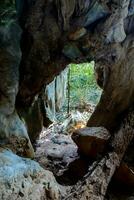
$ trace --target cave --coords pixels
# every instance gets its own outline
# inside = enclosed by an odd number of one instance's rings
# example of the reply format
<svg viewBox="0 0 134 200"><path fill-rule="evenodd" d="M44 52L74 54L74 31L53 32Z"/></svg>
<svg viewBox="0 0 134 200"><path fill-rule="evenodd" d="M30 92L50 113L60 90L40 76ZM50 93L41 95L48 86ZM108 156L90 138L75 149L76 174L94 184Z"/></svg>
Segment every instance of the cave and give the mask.
<svg viewBox="0 0 134 200"><path fill-rule="evenodd" d="M133 189L134 185L134 158L133 154L134 140L134 101L134 64L133 60L134 52L134 0L77 0L1 0L0 5L0 199L5 200L22 200L39 200L43 199L48 200L73 200L77 199L102 200L134 200L134 195ZM67 66L74 64L90 63L92 60L95 63L94 70L96 81L102 92L100 99L84 127L75 127L71 134L61 134L61 124L51 125L52 121L55 120L55 110L60 108L59 103L57 107L53 108L53 104L45 93L49 92L55 96L54 103L58 102L58 97L55 89L56 81L63 86L62 75L67 70ZM64 99L63 92L60 97L60 102ZM53 112L48 117L48 110ZM58 130L58 136L55 135L55 130ZM56 149L59 157L53 157L53 154L57 156ZM49 152L49 156L45 154ZM48 104L50 104L50 110Z"/></svg>
<svg viewBox="0 0 134 200"><path fill-rule="evenodd" d="M102 90L97 83L95 71L94 73L94 61L93 61L89 63L84 63L76 64L72 63L67 66L60 74L55 77L53 81L48 84L43 90L42 93L44 93L43 96L44 105L46 113L47 116L52 123L57 121L62 122L66 118L73 112L87 112L85 111L89 112L89 116L86 116L89 118L95 107L99 101L99 100L101 96Z"/></svg>

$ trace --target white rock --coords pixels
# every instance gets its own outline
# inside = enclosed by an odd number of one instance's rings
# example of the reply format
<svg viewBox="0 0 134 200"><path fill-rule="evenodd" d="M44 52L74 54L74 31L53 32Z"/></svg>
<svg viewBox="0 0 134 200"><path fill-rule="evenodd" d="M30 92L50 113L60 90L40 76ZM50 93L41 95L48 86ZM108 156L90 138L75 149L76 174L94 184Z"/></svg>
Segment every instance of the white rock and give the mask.
<svg viewBox="0 0 134 200"><path fill-rule="evenodd" d="M29 159L23 158L18 156L7 150L3 150L0 154L0 199L3 200L20 200L18 199L25 200L35 200L46 199L50 198L51 199L58 200L59 198L59 189L54 177L52 173L40 167L40 165L36 162Z"/></svg>

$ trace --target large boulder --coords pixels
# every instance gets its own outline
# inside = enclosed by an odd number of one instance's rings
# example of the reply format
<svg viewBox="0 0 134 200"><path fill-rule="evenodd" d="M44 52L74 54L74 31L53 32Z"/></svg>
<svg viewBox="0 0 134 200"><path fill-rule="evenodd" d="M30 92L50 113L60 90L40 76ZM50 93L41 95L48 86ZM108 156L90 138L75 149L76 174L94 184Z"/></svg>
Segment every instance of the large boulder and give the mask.
<svg viewBox="0 0 134 200"><path fill-rule="evenodd" d="M72 135L72 138L74 142L75 142L78 147L79 151L86 156L88 156L94 158L98 155L97 154L101 153L103 152L110 137L110 133L104 128L102 127L90 127L92 128L84 127L86 128L79 129L75 131Z"/></svg>
<svg viewBox="0 0 134 200"><path fill-rule="evenodd" d="M52 173L40 167L38 163L29 159L25 159L18 156L12 153L11 151L7 150L1 150L0 153L0 199L9 200L24 200L33 199L31 200L51 199L58 200L60 197L59 188Z"/></svg>

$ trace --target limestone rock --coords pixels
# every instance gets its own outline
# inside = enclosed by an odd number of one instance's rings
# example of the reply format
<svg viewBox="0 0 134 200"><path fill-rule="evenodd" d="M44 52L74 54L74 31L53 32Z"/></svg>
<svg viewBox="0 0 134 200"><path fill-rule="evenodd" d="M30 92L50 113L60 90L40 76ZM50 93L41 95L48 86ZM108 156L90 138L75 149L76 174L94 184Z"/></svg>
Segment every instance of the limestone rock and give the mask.
<svg viewBox="0 0 134 200"><path fill-rule="evenodd" d="M19 157L11 152L12 151L3 150L0 154L0 199L6 200L10 199L11 200L26 200L30 199L34 200L49 199L53 199L58 200L60 196L59 191L58 185L56 182L54 177L51 172L47 171L40 167L38 163L29 159L26 159Z"/></svg>
<svg viewBox="0 0 134 200"><path fill-rule="evenodd" d="M14 112L14 113L8 116L2 115L2 113L1 112L0 119L0 144L2 147L6 147L13 150L14 152L22 156L29 157L33 158L34 156L34 151L28 135L25 123L21 120L16 112Z"/></svg>
<svg viewBox="0 0 134 200"><path fill-rule="evenodd" d="M0 74L0 139L0 143L3 148L4 144L7 148L13 149L15 153L29 157L33 157L34 155L34 151L30 141L29 138L25 124L19 117L16 111L15 107L15 103L19 85L19 66L21 58L20 40L21 34L21 29L17 22L13 21L9 21L8 24L4 25L5 26L0 26L0 69L1 67Z"/></svg>
<svg viewBox="0 0 134 200"><path fill-rule="evenodd" d="M58 14L59 22L61 22L63 27L63 31L64 29L65 31L69 29L70 22L70 18L72 15L75 9L75 0L69 0L71 1L65 0L56 0L56 5L58 10ZM60 6L61 5L63 6Z"/></svg>
<svg viewBox="0 0 134 200"><path fill-rule="evenodd" d="M6 115L9 115L14 112L15 102L16 96L18 91L19 79L19 65L21 57L21 52L19 43L20 41L21 34L21 30L19 26L16 22L9 22L9 24L1 26L0 27L0 69L1 67L0 74L0 113L2 113Z"/></svg>
<svg viewBox="0 0 134 200"><path fill-rule="evenodd" d="M74 31L69 34L69 38L70 40L74 40L74 41L79 39L85 35L87 31L86 30L85 28L78 28L78 29Z"/></svg>
<svg viewBox="0 0 134 200"><path fill-rule="evenodd" d="M50 132L50 134L46 136L39 139L37 144L36 155L37 160L40 164L45 166L46 168L46 161L43 159L45 158L49 158L47 159L53 160L53 163L58 164L64 163L64 165L68 165L71 162L76 159L78 155L77 151L77 147L76 146L71 139L71 137L67 135L62 134L58 134L54 136L52 132ZM45 163L43 162L45 161Z"/></svg>
<svg viewBox="0 0 134 200"><path fill-rule="evenodd" d="M128 34L133 33L134 27L134 15L131 16L126 18L125 23L125 32Z"/></svg>
<svg viewBox="0 0 134 200"><path fill-rule="evenodd" d="M65 56L71 59L76 59L80 57L81 57L81 52L76 45L72 43L69 43L65 45L62 51Z"/></svg>
<svg viewBox="0 0 134 200"><path fill-rule="evenodd" d="M106 42L110 43L115 42L119 43L123 41L126 37L126 35L124 27L124 19L127 17L128 13L129 6L130 0L122 0L118 3L119 5L118 9L114 9L113 7L114 12L113 13L106 22L105 27L106 27L104 31L104 35L106 36Z"/></svg>
<svg viewBox="0 0 134 200"><path fill-rule="evenodd" d="M35 100L31 106L32 107L26 108L20 111L20 114L24 119L25 120L28 133L28 134L30 138L31 142L35 142L37 138L38 138L43 126L43 117L42 112L40 107L40 103L41 103L39 98L35 98Z"/></svg>
<svg viewBox="0 0 134 200"><path fill-rule="evenodd" d="M104 18L110 13L108 7L105 6L101 3L97 1L93 1L89 7L88 11L83 14L85 15L80 15L82 16L76 18L76 24L80 26L82 23L84 27L88 27L89 26L93 23L99 19ZM85 11L87 9L86 7Z"/></svg>
<svg viewBox="0 0 134 200"><path fill-rule="evenodd" d="M44 104L44 108L46 113L46 115L50 120L52 122L56 121L56 112L58 112L62 107L64 103L66 96L67 82L68 72L68 68L66 68L57 76L55 78L52 82L48 84L44 90L42 92L42 99Z"/></svg>
<svg viewBox="0 0 134 200"><path fill-rule="evenodd" d="M78 147L79 151L83 154L87 156L95 158L98 153L103 152L104 149L106 144L107 143L109 138L110 138L110 134L109 133L105 128L101 127L93 127L89 128L88 127L80 129L79 129L75 131L72 135L72 138L74 142L75 142Z"/></svg>
<svg viewBox="0 0 134 200"><path fill-rule="evenodd" d="M128 13L129 16L132 16L134 13L134 0L131 0L130 3Z"/></svg>
<svg viewBox="0 0 134 200"><path fill-rule="evenodd" d="M116 181L117 182L123 185L133 188L134 186L134 171L130 168L126 165L128 164L123 163L122 162L120 166L116 171L114 177L114 178Z"/></svg>
<svg viewBox="0 0 134 200"><path fill-rule="evenodd" d="M55 96L55 102L56 112L60 110L64 104L66 97L66 93L67 87L68 77L69 67L67 67L56 77L56 81L55 85L56 83Z"/></svg>

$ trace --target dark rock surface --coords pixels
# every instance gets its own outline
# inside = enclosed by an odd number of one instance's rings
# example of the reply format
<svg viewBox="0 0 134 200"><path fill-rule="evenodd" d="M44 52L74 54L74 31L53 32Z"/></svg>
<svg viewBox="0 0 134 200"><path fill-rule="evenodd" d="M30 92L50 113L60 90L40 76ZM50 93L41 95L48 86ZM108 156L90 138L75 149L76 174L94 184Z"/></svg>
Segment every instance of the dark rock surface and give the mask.
<svg viewBox="0 0 134 200"><path fill-rule="evenodd" d="M6 115L9 115L13 113L15 109L15 103L19 85L19 64L21 60L21 51L20 47L21 29L17 23L15 22L8 22L10 23L5 26L0 26L0 64L1 68L0 73L0 100L1 98L0 105L0 112Z"/></svg>
<svg viewBox="0 0 134 200"><path fill-rule="evenodd" d="M42 130L43 124L43 116L40 104L41 103L39 98L37 97L34 101L31 106L23 109L19 110L19 113L24 120L25 120L26 126L28 133L29 136L32 143L34 143L39 136Z"/></svg>
<svg viewBox="0 0 134 200"><path fill-rule="evenodd" d="M0 142L2 146L6 145L5 146L9 143L11 148L14 148L15 149L15 153L24 154L25 156L32 157L34 156L34 153L33 148L29 139L29 138L25 124L19 117L16 111L15 105L17 93L18 93L19 85L19 65L21 58L20 40L21 34L21 29L17 22L13 21L9 21L7 25L0 26L0 137L1 141ZM22 149L21 148L21 153L19 149L20 148L14 147L14 144L15 140L20 144ZM17 138L14 140L15 139L12 140L11 138Z"/></svg>
<svg viewBox="0 0 134 200"><path fill-rule="evenodd" d="M85 155L86 156L88 156L92 158L96 158L98 154L103 152L109 139L110 139L110 134L105 128L101 127L84 127L86 128L79 129L74 132L71 137L78 147L79 151Z"/></svg>
<svg viewBox="0 0 134 200"><path fill-rule="evenodd" d="M117 125L117 119L129 106L133 101L133 67L133 63L131 63L133 52L133 36L129 33L133 34L133 0L112 1L78 1L74 0L69 2L61 0L53 1L34 1L26 7L28 8L23 10L23 15L19 18L24 21L21 25L23 29L22 42L22 52L20 84L19 92L17 98L17 104L19 107L28 106L31 104L34 98L41 90L43 86L51 82L57 74L59 74L69 63L73 62L77 63L94 60L96 64L96 70L101 87L104 89L101 100L87 126L103 126L110 130L115 128ZM82 37L77 37L77 40L70 40L70 33L80 30L86 30ZM126 92L128 95L127 101L124 102ZM122 63L127 63L124 67ZM126 86L126 81L128 81L128 86ZM131 87L131 92L127 89ZM127 70L127 74L123 72Z"/></svg>

